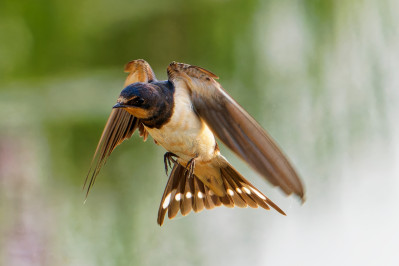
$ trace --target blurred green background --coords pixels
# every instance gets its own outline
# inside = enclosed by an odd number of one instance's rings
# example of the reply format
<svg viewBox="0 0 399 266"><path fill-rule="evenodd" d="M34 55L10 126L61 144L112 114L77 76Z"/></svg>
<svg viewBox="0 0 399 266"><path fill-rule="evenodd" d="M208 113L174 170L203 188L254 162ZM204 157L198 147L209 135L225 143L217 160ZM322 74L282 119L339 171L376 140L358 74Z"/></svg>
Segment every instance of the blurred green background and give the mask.
<svg viewBox="0 0 399 266"><path fill-rule="evenodd" d="M263 1L205 0L201 1L53 0L20 1L0 0L0 265L398 265L399 229L399 34L398 0L371 1L351 0ZM163 169L163 149L149 141L145 144L137 135L117 148L102 171L86 203L81 188L102 129L124 82L123 65L137 58L147 59L160 79L166 79L166 67L173 60L201 66L217 74L223 87L271 133L300 172L307 190L307 200L303 206L295 197L285 197L281 191L272 187L222 146L222 151L235 166L289 215L285 218L274 211L220 208L166 221L162 228L155 223L158 207L167 179Z"/></svg>

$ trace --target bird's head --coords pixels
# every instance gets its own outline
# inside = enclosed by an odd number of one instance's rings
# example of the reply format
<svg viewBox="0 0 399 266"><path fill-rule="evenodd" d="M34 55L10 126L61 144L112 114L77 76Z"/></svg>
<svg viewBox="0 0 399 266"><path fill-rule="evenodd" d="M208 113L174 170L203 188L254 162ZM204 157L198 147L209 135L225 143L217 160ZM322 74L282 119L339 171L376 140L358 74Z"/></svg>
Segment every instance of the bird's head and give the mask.
<svg viewBox="0 0 399 266"><path fill-rule="evenodd" d="M141 83L137 82L130 85L123 89L117 101L117 104L112 107L115 108L122 108L134 116L140 119L147 119L152 117L157 114L162 103L162 98L156 85L148 83Z"/></svg>

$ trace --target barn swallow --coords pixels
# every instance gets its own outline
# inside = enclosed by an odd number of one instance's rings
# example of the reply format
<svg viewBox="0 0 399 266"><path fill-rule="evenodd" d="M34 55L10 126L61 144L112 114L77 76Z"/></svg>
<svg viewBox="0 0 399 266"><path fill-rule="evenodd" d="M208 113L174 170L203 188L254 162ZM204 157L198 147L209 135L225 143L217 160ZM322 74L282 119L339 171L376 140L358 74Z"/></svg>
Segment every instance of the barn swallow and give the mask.
<svg viewBox="0 0 399 266"><path fill-rule="evenodd" d="M158 81L149 64L143 60L133 60L126 65L125 72L129 73L124 86L107 122L92 160L92 165L86 178L84 188L89 177L87 196L101 168L116 146L132 136L137 128L145 141L150 134L155 142L167 150L164 156L165 171L168 175L168 167L172 168L160 205L157 222L162 225L167 211L169 219L175 218L179 210L184 217L192 210L197 212L223 205L229 207L262 207L268 210L270 206L280 213L286 215L282 210L241 175L221 154L215 136L272 184L279 187L288 195L294 193L304 200L304 189L296 172L286 157L267 133L217 82L218 77L211 72L200 67L173 62L167 68L168 80Z"/></svg>

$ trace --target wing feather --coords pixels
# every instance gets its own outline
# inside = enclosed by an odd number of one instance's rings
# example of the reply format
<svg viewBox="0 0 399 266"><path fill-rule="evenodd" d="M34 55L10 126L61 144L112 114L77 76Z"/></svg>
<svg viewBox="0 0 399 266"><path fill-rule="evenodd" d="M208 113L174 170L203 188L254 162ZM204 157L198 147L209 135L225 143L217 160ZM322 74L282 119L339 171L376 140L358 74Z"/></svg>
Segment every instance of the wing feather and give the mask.
<svg viewBox="0 0 399 266"><path fill-rule="evenodd" d="M208 71L198 67L180 63L172 62L167 69L169 80L177 86L180 82L184 82L190 90L194 109L220 140L253 168L274 185L279 187L287 194L295 193L304 200L304 190L301 182L296 172L286 157L269 135L215 80L217 76ZM222 199L223 204L230 205L230 199Z"/></svg>
<svg viewBox="0 0 399 266"><path fill-rule="evenodd" d="M99 172L114 149L126 139L130 138L136 129L139 128L140 134L145 141L147 139L148 133L141 124L140 120L133 116L123 109L112 109L111 113L108 119L98 144L92 160L90 169L86 177L83 188L83 189L87 186L86 198L90 190L94 183ZM129 62L125 67L125 72L129 72L124 85L126 86L136 82L150 82L157 79L150 66L146 61L140 59ZM90 176L90 181L87 183Z"/></svg>

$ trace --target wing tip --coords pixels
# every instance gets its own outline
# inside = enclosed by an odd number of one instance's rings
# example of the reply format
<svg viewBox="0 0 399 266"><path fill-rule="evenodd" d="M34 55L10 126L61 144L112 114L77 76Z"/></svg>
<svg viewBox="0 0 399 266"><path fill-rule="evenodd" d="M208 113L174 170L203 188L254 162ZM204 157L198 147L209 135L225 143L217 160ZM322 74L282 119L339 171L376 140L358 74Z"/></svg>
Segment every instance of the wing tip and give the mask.
<svg viewBox="0 0 399 266"><path fill-rule="evenodd" d="M293 189L289 192L287 193L286 191L287 196L294 194L294 195L298 197L301 202L301 204L304 204L306 200L305 190L304 189L302 183L298 177L299 183L299 188L291 188Z"/></svg>
<svg viewBox="0 0 399 266"><path fill-rule="evenodd" d="M195 77L199 78L204 75L205 75L210 78L217 79L219 79L219 77L210 71L198 66L181 63L174 61L172 61L169 65L167 69L168 75L175 73L181 71L186 72L190 71Z"/></svg>
<svg viewBox="0 0 399 266"><path fill-rule="evenodd" d="M301 186L300 189L296 189L292 188L288 190L287 191L287 187L283 187L279 184L278 184L274 186L276 186L280 188L285 194L287 197L293 195L297 197L300 201L302 205L304 204L306 200L306 196L303 188L301 184Z"/></svg>
<svg viewBox="0 0 399 266"><path fill-rule="evenodd" d="M156 80L156 76L148 62L143 59L137 59L131 61L126 64L124 68L124 72L129 73L128 77L126 78L125 85L126 86L135 82L150 82Z"/></svg>
<svg viewBox="0 0 399 266"><path fill-rule="evenodd" d="M305 195L302 195L300 198L302 206L304 204L307 199Z"/></svg>
<svg viewBox="0 0 399 266"><path fill-rule="evenodd" d="M141 65L142 66L146 66L150 64L143 59L138 59L130 61L125 65L124 70L127 74L128 73L132 72L136 70L137 66Z"/></svg>

